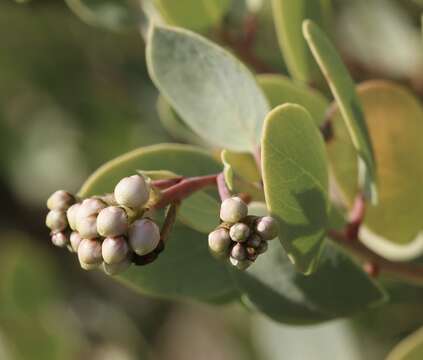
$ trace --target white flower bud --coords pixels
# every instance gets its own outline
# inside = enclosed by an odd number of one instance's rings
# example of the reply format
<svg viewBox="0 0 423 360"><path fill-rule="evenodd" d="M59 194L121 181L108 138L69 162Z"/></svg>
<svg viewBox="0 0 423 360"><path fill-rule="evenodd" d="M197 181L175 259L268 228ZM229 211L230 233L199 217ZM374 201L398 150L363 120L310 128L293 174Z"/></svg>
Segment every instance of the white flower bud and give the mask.
<svg viewBox="0 0 423 360"><path fill-rule="evenodd" d="M265 216L257 220L255 227L255 232L262 237L263 240L271 240L277 237L278 233L278 226L276 221L273 217L269 216Z"/></svg>
<svg viewBox="0 0 423 360"><path fill-rule="evenodd" d="M55 192L48 198L47 202L47 206L49 210L58 210L65 211L71 205L75 202L75 198L69 193L63 190L59 190Z"/></svg>
<svg viewBox="0 0 423 360"><path fill-rule="evenodd" d="M78 219L77 226L76 230L77 230L82 238L87 239L92 239L98 237L96 220L96 216L88 216L90 217L80 218Z"/></svg>
<svg viewBox="0 0 423 360"><path fill-rule="evenodd" d="M237 197L233 197L227 199L222 202L220 212L220 217L222 221L230 223L234 223L238 222L244 218L248 215L248 207L241 198Z"/></svg>
<svg viewBox="0 0 423 360"><path fill-rule="evenodd" d="M225 229L222 228L215 230L209 234L208 238L208 242L210 250L214 253L220 254L223 253L227 252L232 241L231 240L228 231Z"/></svg>
<svg viewBox="0 0 423 360"><path fill-rule="evenodd" d="M77 253L78 251L79 246L82 240L82 238L79 233L74 231L74 232L71 233L70 238L70 242L72 249L73 252Z"/></svg>
<svg viewBox="0 0 423 360"><path fill-rule="evenodd" d="M80 218L81 219L91 216L96 215L103 209L107 206L102 200L94 198L90 198L83 200L83 201L78 208L75 219L76 221L76 227Z"/></svg>
<svg viewBox="0 0 423 360"><path fill-rule="evenodd" d="M47 227L56 232L64 230L67 226L68 225L65 213L63 211L57 210L50 210L46 217L46 221L45 222Z"/></svg>
<svg viewBox="0 0 423 360"><path fill-rule="evenodd" d="M97 230L99 234L105 237L114 237L122 235L126 233L128 226L128 218L127 214L125 210L119 207L115 206L110 206L100 211L97 217Z"/></svg>
<svg viewBox="0 0 423 360"><path fill-rule="evenodd" d="M262 241L261 237L256 234L252 234L248 239L246 243L247 246L255 249L259 247L262 242Z"/></svg>
<svg viewBox="0 0 423 360"><path fill-rule="evenodd" d="M148 219L141 219L136 221L130 226L129 231L129 243L134 252L139 255L144 255L149 253L156 248L160 241L160 230L158 226L152 221Z"/></svg>
<svg viewBox="0 0 423 360"><path fill-rule="evenodd" d="M232 265L236 267L240 270L244 270L248 268L252 263L251 261L247 260L242 260L242 261L234 259L235 258L230 258L230 261Z"/></svg>
<svg viewBox="0 0 423 360"><path fill-rule="evenodd" d="M231 256L233 259L241 261L246 260L247 256L247 252L246 250L241 243L237 243L232 249L231 252Z"/></svg>
<svg viewBox="0 0 423 360"><path fill-rule="evenodd" d="M114 264L108 264L104 262L103 264L103 268L104 272L108 275L115 275L126 270L128 268L129 268L132 263L130 259L127 258L122 261L118 263Z"/></svg>
<svg viewBox="0 0 423 360"><path fill-rule="evenodd" d="M109 237L105 238L102 244L102 256L105 263L110 264L115 264L119 263L125 259L128 255L129 251L129 247L124 236L114 237L115 238Z"/></svg>
<svg viewBox="0 0 423 360"><path fill-rule="evenodd" d="M52 233L51 239L52 243L56 246L61 247L65 247L68 243L69 240L65 233L61 232L57 232L53 234Z"/></svg>
<svg viewBox="0 0 423 360"><path fill-rule="evenodd" d="M76 218L78 210L81 204L79 203L77 203L69 207L66 213L68 222L70 227L72 230L76 230Z"/></svg>
<svg viewBox="0 0 423 360"><path fill-rule="evenodd" d="M114 191L114 195L116 200L118 204L131 208L139 208L143 206L148 202L150 193L150 186L141 175L134 175L133 176L122 178L116 186Z"/></svg>
<svg viewBox="0 0 423 360"><path fill-rule="evenodd" d="M83 239L80 243L78 249L78 258L81 264L95 264L100 265L102 262L102 247L100 242L96 240L88 239Z"/></svg>
<svg viewBox="0 0 423 360"><path fill-rule="evenodd" d="M232 225L229 233L232 240L238 242L245 242L250 234L250 230L248 226L246 224L242 223L237 223L233 225Z"/></svg>

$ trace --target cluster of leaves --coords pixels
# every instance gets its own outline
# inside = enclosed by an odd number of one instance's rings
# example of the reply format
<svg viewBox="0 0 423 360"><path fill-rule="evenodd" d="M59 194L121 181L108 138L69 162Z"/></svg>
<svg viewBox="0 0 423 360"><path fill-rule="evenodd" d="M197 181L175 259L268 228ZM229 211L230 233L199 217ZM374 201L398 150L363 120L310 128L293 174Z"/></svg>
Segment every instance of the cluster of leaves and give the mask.
<svg viewBox="0 0 423 360"><path fill-rule="evenodd" d="M214 303L223 303L238 299L248 308L260 311L280 322L301 324L318 322L353 313L386 300L384 292L348 255L327 237L328 230L342 228L345 222L329 190L329 168L333 174L342 201L348 209L358 194L364 194L370 206L360 233L360 240L380 255L395 260L411 260L421 255L423 248L420 217L423 200L415 190L423 177L418 162L423 110L418 100L405 87L386 81L369 81L356 87L332 42L323 29L330 29L331 1L307 1L271 0L277 38L291 78L277 74L257 75L227 50L201 35L214 36L210 30L221 27L226 13L230 11L230 1L188 1L157 0L143 2L145 11L154 23L148 32L146 53L149 74L160 92L158 111L164 126L174 137L195 145L163 144L139 149L121 156L102 166L82 186L79 196L88 196L110 192L118 180L141 169L160 179L164 170L183 176L207 175L223 171L229 188L235 192L248 192L252 197L251 212L262 216L268 212L279 221L281 242L272 242L268 251L245 274L230 268L209 256L205 234L217 227L219 200L214 190L197 192L182 203L177 224L164 254L152 265L142 269L133 268L118 278L135 289L162 297L187 298ZM95 1L104 10L95 13L87 1L68 0L69 6L87 21L120 29L120 20L133 25L146 24L144 15L134 16L134 10L111 1ZM320 129L329 124L332 135L326 146ZM262 167L258 168L255 161L260 151ZM88 16L90 10L100 18ZM125 8L128 16L121 14Z"/></svg>

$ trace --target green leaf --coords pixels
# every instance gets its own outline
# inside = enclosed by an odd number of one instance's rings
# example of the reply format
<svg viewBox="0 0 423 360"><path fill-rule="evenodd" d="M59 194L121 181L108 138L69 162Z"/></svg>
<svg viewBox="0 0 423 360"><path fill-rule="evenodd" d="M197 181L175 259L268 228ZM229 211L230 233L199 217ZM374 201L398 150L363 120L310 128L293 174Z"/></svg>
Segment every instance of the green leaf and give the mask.
<svg viewBox="0 0 423 360"><path fill-rule="evenodd" d="M423 253L422 222L421 215L423 211L423 193L419 190L423 176L423 168L417 165L423 163L423 151L421 140L423 132L423 109L418 99L404 87L388 81L370 81L360 85L357 89L366 117L378 164L379 191L379 201L377 205L369 205L366 212L365 225L360 235L363 242L378 253L393 260L405 260L417 257ZM341 114L337 108L331 118L335 138L328 144L328 152L335 179L339 186L344 202L351 206L358 187L356 155L346 127L340 120Z"/></svg>
<svg viewBox="0 0 423 360"><path fill-rule="evenodd" d="M161 95L160 95L157 102L157 109L161 123L165 129L175 140L192 144L206 146L206 141L201 138L190 129L176 113Z"/></svg>
<svg viewBox="0 0 423 360"><path fill-rule="evenodd" d="M360 174L364 187L365 195L372 198L375 203L377 198L375 183L376 179L376 166L371 141L368 132L361 104L355 90L354 84L347 70L335 48L329 39L319 27L311 21L308 20L303 23L303 32L309 46L327 81L339 107L353 143L361 159L364 163L364 173Z"/></svg>
<svg viewBox="0 0 423 360"><path fill-rule="evenodd" d="M257 81L262 88L272 108L285 103L291 103L301 105L308 111L319 126L323 124L325 120L325 115L329 106L329 101L319 92L309 87L282 75L271 74L257 75Z"/></svg>
<svg viewBox="0 0 423 360"><path fill-rule="evenodd" d="M287 66L292 77L300 81L317 84L321 82L321 74L312 57L305 41L302 35L301 29L303 21L307 19L312 19L322 25L326 25L329 21L329 15L331 4L331 0L315 0L311 1L307 0L272 0L273 13L279 45Z"/></svg>
<svg viewBox="0 0 423 360"><path fill-rule="evenodd" d="M285 323L298 324L316 323L337 317L350 315L367 307L374 306L385 300L385 295L353 261L332 243L328 243L322 254L319 268L312 276L305 276L297 272L277 240L271 240L269 244L269 248L267 252L259 256L255 263L245 272L233 271L232 274L240 289L244 294L242 299L248 307L262 312L274 320ZM253 203L250 207L250 213L261 216L267 213L265 205L260 203Z"/></svg>
<svg viewBox="0 0 423 360"><path fill-rule="evenodd" d="M202 37L194 33L182 29L166 27L153 27L150 33L147 45L147 58L148 68L151 78L165 98L186 123L199 135L215 146L241 152L252 152L259 143L263 121L269 109L266 98L257 84L255 79L248 69L233 56L225 50Z"/></svg>
<svg viewBox="0 0 423 360"><path fill-rule="evenodd" d="M189 298L201 301L218 301L223 298L226 302L232 300L239 295L227 270L226 266L221 262L216 260L209 254L207 236L178 225L172 232L165 249L155 262L144 267L133 266L117 278L127 285L141 292L160 297L181 299L182 298Z"/></svg>
<svg viewBox="0 0 423 360"><path fill-rule="evenodd" d="M207 234L214 230L219 224L219 219L220 203L213 197L204 192L196 192L188 198L190 201L183 201L178 214L180 221L194 230Z"/></svg>
<svg viewBox="0 0 423 360"><path fill-rule="evenodd" d="M191 30L198 31L207 30L208 28L218 26L223 17L229 9L231 4L231 0L159 0L154 0L154 3L162 16L168 24L183 27Z"/></svg>
<svg viewBox="0 0 423 360"><path fill-rule="evenodd" d="M112 0L65 0L66 3L71 10L84 21L91 25L103 27L111 30L118 31L126 30L130 28L135 28L140 24L142 17L141 11L138 5L136 5L136 1L130 0L122 0L118 1Z"/></svg>
<svg viewBox="0 0 423 360"><path fill-rule="evenodd" d="M286 104L273 109L266 118L262 144L263 177L266 202L272 215L278 220L280 229L280 239L291 260L301 272L308 274L315 270L323 239L326 233L326 229L329 206L328 197L328 171L326 161L326 152L323 141L318 129L307 111L298 105Z"/></svg>
<svg viewBox="0 0 423 360"><path fill-rule="evenodd" d="M79 196L84 197L112 192L115 186L120 179L140 171L155 178L158 174L169 176L171 173L186 176L196 176L212 174L220 171L221 165L206 152L199 148L187 145L171 144L161 144L138 149L118 157L103 165L87 179L79 192ZM218 224L219 214L219 203L211 196L203 192L197 192L184 201L179 212L179 219L185 224L199 231L207 233L214 229ZM162 169L167 169L164 173Z"/></svg>
<svg viewBox="0 0 423 360"><path fill-rule="evenodd" d="M423 357L423 328L420 329L404 339L393 349L387 357L386 360L421 360Z"/></svg>
<svg viewBox="0 0 423 360"><path fill-rule="evenodd" d="M88 178L79 191L79 196L84 197L102 194L112 192L115 186L122 177L132 175L138 171L158 170L161 171L165 169L179 175L188 176L196 176L207 175L219 172L222 166L206 151L200 148L194 146L177 144L159 144L140 148L120 156L104 164Z"/></svg>

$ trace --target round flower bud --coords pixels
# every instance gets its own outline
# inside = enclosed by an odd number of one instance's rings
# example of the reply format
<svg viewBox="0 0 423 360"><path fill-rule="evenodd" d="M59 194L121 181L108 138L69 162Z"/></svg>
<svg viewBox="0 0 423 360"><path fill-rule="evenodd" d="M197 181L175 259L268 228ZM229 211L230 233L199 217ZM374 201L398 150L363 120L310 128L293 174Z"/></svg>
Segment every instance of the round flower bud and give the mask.
<svg viewBox="0 0 423 360"><path fill-rule="evenodd" d="M262 241L258 247L257 246L257 250L256 248L258 254L262 254L266 252L268 248L268 244L267 241Z"/></svg>
<svg viewBox="0 0 423 360"><path fill-rule="evenodd" d="M221 254L227 252L232 241L231 240L228 231L225 229L221 228L216 230L215 230L209 234L208 238L208 242L210 250L215 253Z"/></svg>
<svg viewBox="0 0 423 360"><path fill-rule="evenodd" d="M108 275L115 275L124 271L128 268L129 268L132 263L130 259L127 258L122 261L118 263L114 264L108 264L104 262L103 264L103 268L104 272Z"/></svg>
<svg viewBox="0 0 423 360"><path fill-rule="evenodd" d="M100 242L96 240L88 239L83 239L80 243L78 249L78 257L81 264L95 264L100 265L102 262L102 247Z"/></svg>
<svg viewBox="0 0 423 360"><path fill-rule="evenodd" d="M80 261L80 265L83 270L88 270L86 271L93 270L94 270L98 268L101 264L99 263L91 264L87 264Z"/></svg>
<svg viewBox="0 0 423 360"><path fill-rule="evenodd" d="M263 240L271 240L277 237L278 233L278 227L276 221L273 217L269 216L264 216L266 217L259 218L256 223L255 228L255 232L259 235L260 235Z"/></svg>
<svg viewBox="0 0 423 360"><path fill-rule="evenodd" d="M141 175L134 175L133 176L122 178L116 186L114 191L114 195L116 200L118 204L131 208L139 208L143 206L148 202L150 193L150 186Z"/></svg>
<svg viewBox="0 0 423 360"><path fill-rule="evenodd" d="M128 226L128 218L125 210L120 207L115 206L111 206L101 210L97 217L97 230L99 234L105 237L114 237L122 235L126 233Z"/></svg>
<svg viewBox="0 0 423 360"><path fill-rule="evenodd" d="M73 252L77 253L78 251L79 246L82 240L82 238L79 233L74 231L74 232L71 233L70 238L70 242L72 249Z"/></svg>
<svg viewBox="0 0 423 360"><path fill-rule="evenodd" d="M252 234L248 239L246 243L247 246L255 249L259 247L262 242L262 241L261 237L255 234Z"/></svg>
<svg viewBox="0 0 423 360"><path fill-rule="evenodd" d="M78 227L78 223L80 219L83 219L92 216L97 215L100 211L106 207L106 205L102 200L94 198L88 198L83 201L78 208L76 212L75 221L76 223L76 227Z"/></svg>
<svg viewBox="0 0 423 360"><path fill-rule="evenodd" d="M250 234L250 230L248 226L246 224L242 223L237 223L233 225L232 225L229 232L230 236L230 237L233 241L240 242L246 241L248 237Z"/></svg>
<svg viewBox="0 0 423 360"><path fill-rule="evenodd" d="M46 221L45 222L47 227L56 232L64 230L67 226L68 225L65 213L63 211L55 210L50 210L46 217Z"/></svg>
<svg viewBox="0 0 423 360"><path fill-rule="evenodd" d="M52 233L51 239L52 243L56 246L61 247L65 247L68 243L69 239L68 238L64 232L57 232L53 234Z"/></svg>
<svg viewBox="0 0 423 360"><path fill-rule="evenodd" d="M90 217L82 218L78 219L77 226L77 230L82 238L87 239L92 239L98 237L97 229L96 218L95 216L88 216Z"/></svg>
<svg viewBox="0 0 423 360"><path fill-rule="evenodd" d="M258 255L258 253L256 249L249 247L246 248L247 255L247 259L251 261L255 261L257 259Z"/></svg>
<svg viewBox="0 0 423 360"><path fill-rule="evenodd" d="M62 190L59 190L55 192L48 198L47 202L47 206L49 210L59 210L64 211L70 207L75 201L75 199L71 194L66 191Z"/></svg>
<svg viewBox="0 0 423 360"><path fill-rule="evenodd" d="M241 261L245 260L247 257L247 253L245 248L239 243L238 243L232 248L231 253L231 258Z"/></svg>
<svg viewBox="0 0 423 360"><path fill-rule="evenodd" d="M125 238L122 236L117 237L109 237L105 238L102 244L102 256L105 263L111 264L115 264L119 263L124 260L127 256L129 252L129 248Z"/></svg>
<svg viewBox="0 0 423 360"><path fill-rule="evenodd" d="M76 230L76 216L79 208L81 204L79 203L75 203L77 204L74 204L68 208L66 214L69 225L69 226L72 230Z"/></svg>
<svg viewBox="0 0 423 360"><path fill-rule="evenodd" d="M244 218L248 215L248 207L241 198L237 197L233 197L227 199L222 202L220 212L220 217L222 221L230 223L234 223L238 222Z"/></svg>
<svg viewBox="0 0 423 360"><path fill-rule="evenodd" d="M160 230L158 226L151 220L147 219L136 220L129 228L129 242L130 246L134 252L138 255L144 255L149 253L156 248L160 241Z"/></svg>
<svg viewBox="0 0 423 360"><path fill-rule="evenodd" d="M247 260L240 261L233 258L230 258L230 261L232 265L236 267L240 270L244 270L248 268L252 263L251 261Z"/></svg>

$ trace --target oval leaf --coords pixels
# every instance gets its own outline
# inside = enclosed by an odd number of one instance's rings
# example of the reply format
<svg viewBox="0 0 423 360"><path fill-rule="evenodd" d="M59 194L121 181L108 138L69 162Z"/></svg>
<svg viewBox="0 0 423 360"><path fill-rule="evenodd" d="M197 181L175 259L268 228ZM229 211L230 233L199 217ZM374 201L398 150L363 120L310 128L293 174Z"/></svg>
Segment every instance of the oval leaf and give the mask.
<svg viewBox="0 0 423 360"><path fill-rule="evenodd" d="M233 271L232 274L240 289L244 294L242 299L248 307L261 311L274 320L285 323L300 324L315 323L341 316L346 316L382 302L385 298L384 294L353 261L332 243L328 243L321 257L321 263L317 271L312 276L305 276L297 272L277 240L269 241L269 250L264 254L260 255L254 264L245 272ZM264 204L254 203L250 207L250 212L260 216L265 215L267 211Z"/></svg>
<svg viewBox="0 0 423 360"><path fill-rule="evenodd" d="M179 26L196 31L206 30L210 27L217 26L220 22L225 14L229 9L231 4L231 0L159 0L154 0L154 3L162 16L167 23L171 25Z"/></svg>
<svg viewBox="0 0 423 360"><path fill-rule="evenodd" d="M308 47L302 35L302 24L305 19L312 19L325 26L328 21L328 16L330 12L331 4L331 0L315 0L311 1L307 0L272 0L273 14L279 45L287 66L292 77L303 82L314 83L321 82L322 78L321 74L312 57Z"/></svg>
<svg viewBox="0 0 423 360"><path fill-rule="evenodd" d="M317 127L305 109L297 105L287 104L275 108L266 118L262 144L263 177L266 202L272 215L278 220L280 229L280 239L291 260L302 273L309 273L315 270L323 239L326 233L327 217L329 207L328 198L328 173L324 143Z"/></svg>
<svg viewBox="0 0 423 360"><path fill-rule="evenodd" d="M371 197L374 202L376 201L375 174L375 161L372 147L360 101L356 93L354 84L347 70L335 48L329 39L319 27L311 21L305 21L303 28L304 35L312 52L324 75L337 102L355 148L364 164L364 173L360 174L366 196Z"/></svg>
<svg viewBox="0 0 423 360"><path fill-rule="evenodd" d="M141 292L156 296L170 298L189 298L202 301L214 302L224 298L226 302L232 300L239 295L226 267L221 262L216 260L209 254L207 236L181 226L176 226L173 230L164 251L160 255L157 260L145 267L132 266L117 278L130 287Z"/></svg>
<svg viewBox="0 0 423 360"><path fill-rule="evenodd" d="M187 124L198 134L215 146L236 151L253 151L259 142L263 121L269 109L266 99L249 70L227 51L198 35L183 29L164 27L154 27L150 33L147 45L147 60L150 76L165 98Z"/></svg>
<svg viewBox="0 0 423 360"><path fill-rule="evenodd" d="M257 75L257 81L262 88L272 108L285 103L291 103L303 106L310 114L319 126L322 125L325 120L325 115L329 106L329 101L319 92L309 87L298 82L296 82L285 76L272 74Z"/></svg>
<svg viewBox="0 0 423 360"><path fill-rule="evenodd" d="M378 253L393 260L407 260L421 255L423 251L423 226L421 216L423 212L423 193L419 191L423 177L423 168L417 165L423 163L423 152L421 144L421 134L423 134L423 109L417 98L402 86L387 81L370 81L360 85L357 89L358 94L363 105L378 164L379 192L379 204L368 206L363 230L360 235L363 242ZM328 145L328 153L336 180L346 203L351 205L358 187L356 175L358 171L355 159L356 155L345 125L340 121L341 113L336 109L331 120L334 132L334 138Z"/></svg>

